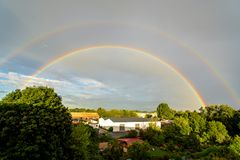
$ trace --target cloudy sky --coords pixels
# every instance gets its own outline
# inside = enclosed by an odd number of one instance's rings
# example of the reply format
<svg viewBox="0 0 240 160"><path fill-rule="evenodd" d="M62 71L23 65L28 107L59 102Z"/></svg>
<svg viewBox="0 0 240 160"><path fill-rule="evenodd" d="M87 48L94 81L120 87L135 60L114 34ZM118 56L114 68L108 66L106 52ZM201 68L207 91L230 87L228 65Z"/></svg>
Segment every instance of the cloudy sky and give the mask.
<svg viewBox="0 0 240 160"><path fill-rule="evenodd" d="M239 9L240 1L236 0L203 0L199 1L185 0L154 0L147 1L139 0L124 0L120 1L106 0L68 0L44 0L38 1L24 0L20 1L14 0L0 0L0 98L5 96L10 91L32 85L41 85L54 87L57 93L63 97L64 104L71 107L76 106L95 108L99 107L128 109L153 110L160 102L166 102L176 109L194 109L207 104L228 104L239 109L240 99L240 73L239 69L240 47L240 13Z"/></svg>

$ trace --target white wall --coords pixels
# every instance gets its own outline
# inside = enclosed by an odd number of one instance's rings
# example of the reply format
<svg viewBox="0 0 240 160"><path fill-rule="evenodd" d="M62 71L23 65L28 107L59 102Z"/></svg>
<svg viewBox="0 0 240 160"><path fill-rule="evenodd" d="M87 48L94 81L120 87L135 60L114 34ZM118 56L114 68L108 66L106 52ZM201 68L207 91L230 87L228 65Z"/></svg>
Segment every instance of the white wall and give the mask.
<svg viewBox="0 0 240 160"><path fill-rule="evenodd" d="M139 128L141 129L145 129L150 126L148 125L151 123L156 123L156 126L161 127L161 123L160 121L154 122L113 122L109 119L105 120L102 118L100 118L99 121L99 126L100 126L107 129L111 127L113 127L113 131L116 132L120 131L120 125L123 124L124 124L125 128L125 131L132 130L136 129L135 128L135 125L138 124L139 124Z"/></svg>

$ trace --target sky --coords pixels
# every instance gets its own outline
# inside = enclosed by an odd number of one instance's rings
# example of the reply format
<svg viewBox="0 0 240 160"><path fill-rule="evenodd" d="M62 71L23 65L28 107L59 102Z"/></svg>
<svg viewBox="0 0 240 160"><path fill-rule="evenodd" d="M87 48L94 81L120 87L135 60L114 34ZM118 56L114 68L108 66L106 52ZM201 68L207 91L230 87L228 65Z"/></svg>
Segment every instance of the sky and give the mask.
<svg viewBox="0 0 240 160"><path fill-rule="evenodd" d="M106 0L50 0L33 1L29 0L0 0L0 99L8 93L18 88L22 89L31 85L53 87L58 94L62 96L64 104L69 107L80 107L93 108L104 107L108 109L114 108L119 109L155 110L158 104L163 102L178 110L193 110L205 105L216 104L227 104L239 109L240 101L240 76L239 72L240 44L240 13L239 9L240 1L236 0L203 0L199 1L185 0L151 0L147 1L141 0L122 1Z"/></svg>

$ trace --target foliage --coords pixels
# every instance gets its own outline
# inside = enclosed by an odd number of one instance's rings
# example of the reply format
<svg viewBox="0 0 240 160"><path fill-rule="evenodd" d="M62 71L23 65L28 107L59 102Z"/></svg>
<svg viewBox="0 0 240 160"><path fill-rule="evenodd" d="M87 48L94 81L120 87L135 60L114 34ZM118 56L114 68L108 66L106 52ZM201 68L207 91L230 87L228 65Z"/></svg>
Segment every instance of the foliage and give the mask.
<svg viewBox="0 0 240 160"><path fill-rule="evenodd" d="M235 110L231 107L227 105L210 105L212 106L207 106L205 109L205 115L208 121L219 121L223 123L228 131L230 135L234 135L238 133L235 132L235 127L233 123L234 123L233 119L235 112Z"/></svg>
<svg viewBox="0 0 240 160"><path fill-rule="evenodd" d="M163 150L155 149L153 150L148 152L150 160L151 159L155 159L168 160L169 159L169 155L171 155L171 152L167 152Z"/></svg>
<svg viewBox="0 0 240 160"><path fill-rule="evenodd" d="M138 136L138 132L135 130L131 130L127 132L129 133L125 136L123 137L128 138L134 138Z"/></svg>
<svg viewBox="0 0 240 160"><path fill-rule="evenodd" d="M8 102L13 103L11 102L22 103L31 104L35 106L46 106L50 108L51 107L63 107L61 97L55 93L53 88L44 87L40 86L41 87L32 86L34 87L28 87L22 90L15 90L15 91L8 94L2 99L2 102Z"/></svg>
<svg viewBox="0 0 240 160"><path fill-rule="evenodd" d="M133 160L145 160L149 159L150 155L149 154L150 149L151 151L151 146L146 142L142 143L136 142L132 144L128 149L128 154L129 158L131 158Z"/></svg>
<svg viewBox="0 0 240 160"><path fill-rule="evenodd" d="M52 107L41 105L14 103L0 103L0 157L3 159L22 159L26 160L31 159L67 159L69 148L69 141L71 133L71 117L66 108L61 105ZM61 104L61 102L53 102L56 104Z"/></svg>
<svg viewBox="0 0 240 160"><path fill-rule="evenodd" d="M54 89L46 87L27 87L26 89L13 91L3 98L0 104L0 159L26 160L35 159L70 159L77 160L81 159L90 160L109 159L107 160L125 159L130 158L134 160L149 159L235 159L239 159L240 155L240 112L227 105L213 105L201 108L199 113L195 111L174 111L166 103L161 103L157 108L157 114L160 119L173 119L173 123L164 125L160 129L153 123L145 130L140 130L139 135L144 142L142 143L135 143L128 148L128 153L124 152L123 147L119 142L107 135L99 136L96 130L87 125L81 124L73 127L71 124L71 117L67 108L64 107L61 101L61 97L54 92ZM137 117L136 111L122 110L106 110L98 107L97 112L102 117ZM100 155L98 145L99 142L105 142L109 141L109 147ZM75 108L70 111L78 111L91 112L95 110L80 108ZM136 137L138 133L137 131L130 131L126 137Z"/></svg>
<svg viewBox="0 0 240 160"><path fill-rule="evenodd" d="M74 127L73 128L71 143L72 154L70 155L72 156L71 159L75 160L79 160L83 159L85 160L92 159L99 159L99 151L98 144L99 140L98 140L96 131L90 126L82 124L81 124Z"/></svg>
<svg viewBox="0 0 240 160"><path fill-rule="evenodd" d="M88 128L81 124L82 125L80 125L73 127L72 138L72 153L73 158L71 159L76 160L84 159L87 160L89 156L89 154L88 147L90 143L89 136L90 138L90 132L89 134Z"/></svg>
<svg viewBox="0 0 240 160"><path fill-rule="evenodd" d="M113 132L113 127L109 127L108 130L109 132Z"/></svg>
<svg viewBox="0 0 240 160"><path fill-rule="evenodd" d="M99 142L109 142L115 140L112 138L113 137L108 134L102 134L97 136L99 136Z"/></svg>
<svg viewBox="0 0 240 160"><path fill-rule="evenodd" d="M207 122L205 117L200 115L199 113L195 112L190 112L188 115L189 124L191 128L193 133L197 134L202 135L203 133L206 129L206 124Z"/></svg>
<svg viewBox="0 0 240 160"><path fill-rule="evenodd" d="M175 125L177 132L178 130L180 134L185 135L190 135L192 128L190 126L188 118L180 117L178 117L174 119L174 127Z"/></svg>
<svg viewBox="0 0 240 160"><path fill-rule="evenodd" d="M96 112L96 110L95 109L81 108L75 108L73 109L69 109L70 112Z"/></svg>
<svg viewBox="0 0 240 160"><path fill-rule="evenodd" d="M240 111L238 111L240 110L236 111L232 119L232 135L231 133L232 136L236 135L240 135Z"/></svg>
<svg viewBox="0 0 240 160"><path fill-rule="evenodd" d="M216 121L210 121L208 124L208 129L206 134L205 135L207 140L213 143L220 143L220 144L229 139L228 131L227 131L225 126L220 122Z"/></svg>
<svg viewBox="0 0 240 160"><path fill-rule="evenodd" d="M20 89L16 89L16 90L7 94L2 100L4 102L13 102L21 98L22 97L22 93Z"/></svg>
<svg viewBox="0 0 240 160"><path fill-rule="evenodd" d="M202 150L202 151L191 154L191 158L198 159L219 159L226 160L234 158L230 155L229 154L228 149L224 146L218 146L212 145L214 146L211 146L207 148Z"/></svg>
<svg viewBox="0 0 240 160"><path fill-rule="evenodd" d="M159 146L164 142L164 138L165 138L161 131L157 129L150 127L149 127L145 130L140 130L140 137L144 140L148 141L149 143L150 144L155 146Z"/></svg>
<svg viewBox="0 0 240 160"><path fill-rule="evenodd" d="M103 158L109 160L121 160L125 159L125 155L123 151L123 146L118 143L120 142L116 141L112 141L114 142L111 142L108 148L104 150L103 154Z"/></svg>
<svg viewBox="0 0 240 160"><path fill-rule="evenodd" d="M161 119L173 119L175 112L175 111L171 109L168 105L169 104L163 103L161 103L157 108L157 116Z"/></svg>
<svg viewBox="0 0 240 160"><path fill-rule="evenodd" d="M100 116L101 117L137 117L137 115L135 111L127 110L121 110L113 109L108 111L103 108L99 108L98 107L97 112Z"/></svg>
<svg viewBox="0 0 240 160"><path fill-rule="evenodd" d="M152 115L150 114L146 114L144 118L152 118Z"/></svg>
<svg viewBox="0 0 240 160"><path fill-rule="evenodd" d="M206 113L207 115L206 116L210 121L213 120L223 122L225 120L233 117L235 110L231 107L227 105L210 105L212 106L208 106L205 108L207 112Z"/></svg>
<svg viewBox="0 0 240 160"><path fill-rule="evenodd" d="M236 156L236 157L240 157L240 136L236 135L238 136L235 136L231 143L229 147L230 152Z"/></svg>

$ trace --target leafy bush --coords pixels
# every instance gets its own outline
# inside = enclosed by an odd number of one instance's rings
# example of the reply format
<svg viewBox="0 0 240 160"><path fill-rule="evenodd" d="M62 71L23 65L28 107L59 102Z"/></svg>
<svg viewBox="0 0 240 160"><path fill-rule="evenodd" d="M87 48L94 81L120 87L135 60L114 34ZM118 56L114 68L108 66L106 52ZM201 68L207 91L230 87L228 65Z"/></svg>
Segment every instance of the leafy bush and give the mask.
<svg viewBox="0 0 240 160"><path fill-rule="evenodd" d="M229 147L230 152L235 155L235 156L240 157L240 136L236 135L238 136L235 136L233 140L232 141L232 142Z"/></svg>
<svg viewBox="0 0 240 160"><path fill-rule="evenodd" d="M123 151L123 146L119 144L120 143L116 140L111 142L110 141L108 148L104 150L102 154L104 159L109 160L123 160L127 159L125 157L125 155Z"/></svg>
<svg viewBox="0 0 240 160"><path fill-rule="evenodd" d="M138 132L135 130L131 130L127 132L129 133L125 136L123 137L128 138L133 138L138 136Z"/></svg>
<svg viewBox="0 0 240 160"><path fill-rule="evenodd" d="M131 158L133 160L145 160L149 159L150 156L149 151L151 151L152 148L151 147L147 142L142 143L136 142L134 143L130 146L128 150L128 154L129 158Z"/></svg>

